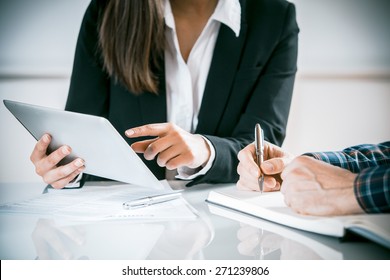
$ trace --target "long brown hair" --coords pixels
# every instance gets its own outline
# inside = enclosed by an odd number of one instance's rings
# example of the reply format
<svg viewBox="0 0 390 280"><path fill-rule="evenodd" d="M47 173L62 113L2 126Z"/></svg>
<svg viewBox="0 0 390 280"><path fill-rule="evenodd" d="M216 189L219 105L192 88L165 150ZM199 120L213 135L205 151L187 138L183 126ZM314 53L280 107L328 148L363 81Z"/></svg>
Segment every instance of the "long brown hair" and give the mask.
<svg viewBox="0 0 390 280"><path fill-rule="evenodd" d="M99 40L104 66L108 74L123 84L132 92L136 94L146 91L157 93L158 87L158 79L153 71L159 67L158 63L163 51L165 43L164 32L163 9L163 5L161 0L109 0L102 16L99 29Z"/></svg>

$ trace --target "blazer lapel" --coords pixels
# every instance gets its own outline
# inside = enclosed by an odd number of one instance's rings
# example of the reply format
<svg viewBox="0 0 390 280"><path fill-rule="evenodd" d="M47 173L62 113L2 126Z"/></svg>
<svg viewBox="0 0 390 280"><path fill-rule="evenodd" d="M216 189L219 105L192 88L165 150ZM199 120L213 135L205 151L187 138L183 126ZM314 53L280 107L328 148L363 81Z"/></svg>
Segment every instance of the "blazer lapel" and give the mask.
<svg viewBox="0 0 390 280"><path fill-rule="evenodd" d="M231 93L231 89L236 72L239 65L242 50L246 37L247 31L247 27L245 11L245 1L242 0L242 16L240 34L238 39L230 28L222 24L218 36L206 84L202 102L198 118L198 125L195 133L214 134L222 116L227 102ZM167 122L166 100L165 67L164 60L162 57L160 64L162 69L158 71L159 83L159 94L145 93L141 95L139 100L141 109L142 120L144 124Z"/></svg>
<svg viewBox="0 0 390 280"><path fill-rule="evenodd" d="M247 32L247 26L244 13L244 7L242 7L242 16L240 34L238 39L230 28L224 25L221 25L214 52L207 80L200 110L198 117L198 125L195 133L211 134L209 135L214 135L224 111L227 102L231 93L231 89L233 82L240 60L243 44L245 40Z"/></svg>

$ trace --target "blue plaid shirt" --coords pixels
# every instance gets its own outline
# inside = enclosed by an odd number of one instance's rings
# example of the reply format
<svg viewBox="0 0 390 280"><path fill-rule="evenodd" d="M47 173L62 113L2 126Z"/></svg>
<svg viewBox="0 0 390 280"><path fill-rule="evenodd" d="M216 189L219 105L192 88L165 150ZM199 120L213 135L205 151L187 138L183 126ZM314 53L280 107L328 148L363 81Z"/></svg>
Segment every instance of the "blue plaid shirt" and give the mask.
<svg viewBox="0 0 390 280"><path fill-rule="evenodd" d="M342 168L347 169L354 173L358 173L354 183L354 191L357 201L365 212L370 213L385 213L390 212L390 141L375 145L373 144L367 144L359 145L347 148L342 151L336 152L305 153L305 155L313 157L317 159Z"/></svg>

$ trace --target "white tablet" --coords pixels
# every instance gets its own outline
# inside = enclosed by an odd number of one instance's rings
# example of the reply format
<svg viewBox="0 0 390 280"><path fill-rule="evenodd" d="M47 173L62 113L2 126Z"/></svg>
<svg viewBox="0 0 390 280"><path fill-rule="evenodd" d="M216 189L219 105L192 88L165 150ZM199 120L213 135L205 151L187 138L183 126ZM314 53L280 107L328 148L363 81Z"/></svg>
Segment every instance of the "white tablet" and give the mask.
<svg viewBox="0 0 390 280"><path fill-rule="evenodd" d="M101 117L55 109L8 100L3 100L6 107L30 133L37 140L41 138L46 132L51 135L52 141L49 147L49 152L54 150L61 146L66 144L72 148L72 153L63 160L61 164L67 163L73 160L77 157L82 158L85 162L85 169L84 173L132 184L157 189L161 189L164 187L107 119Z"/></svg>

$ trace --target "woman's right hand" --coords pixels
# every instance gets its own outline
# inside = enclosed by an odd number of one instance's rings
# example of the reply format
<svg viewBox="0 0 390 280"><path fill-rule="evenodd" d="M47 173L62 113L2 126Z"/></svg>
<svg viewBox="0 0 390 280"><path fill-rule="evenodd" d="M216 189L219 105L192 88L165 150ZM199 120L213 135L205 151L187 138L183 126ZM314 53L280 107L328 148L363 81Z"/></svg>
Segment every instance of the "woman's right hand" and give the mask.
<svg viewBox="0 0 390 280"><path fill-rule="evenodd" d="M85 169L84 162L82 159L78 158L65 165L57 166L60 161L71 153L71 148L65 145L60 147L56 150L51 153L52 154L47 155L47 149L51 141L51 136L45 133L40 140L36 144L30 158L35 167L36 173L41 176L44 182L51 185L54 188L58 189L63 188L67 185L73 180Z"/></svg>

